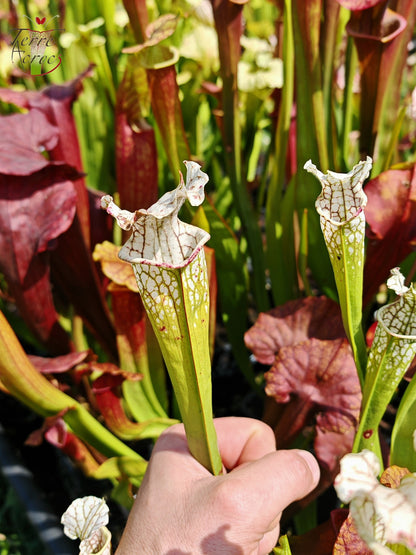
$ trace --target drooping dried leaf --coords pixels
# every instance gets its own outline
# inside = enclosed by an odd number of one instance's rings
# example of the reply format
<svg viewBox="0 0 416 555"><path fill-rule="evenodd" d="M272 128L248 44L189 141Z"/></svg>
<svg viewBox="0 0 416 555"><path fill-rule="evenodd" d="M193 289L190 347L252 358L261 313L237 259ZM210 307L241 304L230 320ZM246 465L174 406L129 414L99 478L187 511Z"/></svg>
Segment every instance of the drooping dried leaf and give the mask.
<svg viewBox="0 0 416 555"><path fill-rule="evenodd" d="M130 290L138 293L138 289L132 266L128 263L120 259L118 255L120 248L106 240L104 243L96 245L93 255L93 259L97 262L100 261L103 274L118 285L125 286Z"/></svg>
<svg viewBox="0 0 416 555"><path fill-rule="evenodd" d="M375 294L380 284L386 280L392 268L399 265L413 249L416 242L416 172L414 167L412 170L389 170L382 173L368 183L365 190L368 198L368 203L366 211L366 219L369 226L368 231L368 243L364 273L364 302L370 301L373 294Z"/></svg>
<svg viewBox="0 0 416 555"><path fill-rule="evenodd" d="M396 488L400 486L400 483L403 477L411 473L407 468L403 468L396 465L392 465L384 470L380 478L380 483L388 487L392 488Z"/></svg>
<svg viewBox="0 0 416 555"><path fill-rule="evenodd" d="M246 345L253 353L259 362L266 364L272 364L278 351L282 347L295 344L306 340L311 337L322 339L332 339L345 337L339 306L333 301L323 296L321 297L310 297L288 302L265 313L260 314L255 324L246 333L244 337Z"/></svg>
<svg viewBox="0 0 416 555"><path fill-rule="evenodd" d="M342 525L335 543L333 551L333 555L371 555L374 553L361 538L358 534L350 514L349 514Z"/></svg>
<svg viewBox="0 0 416 555"><path fill-rule="evenodd" d="M29 359L35 368L41 373L50 374L63 373L68 371L88 359L95 358L89 350L80 352L76 352L51 358L42 357L34 355L28 355Z"/></svg>

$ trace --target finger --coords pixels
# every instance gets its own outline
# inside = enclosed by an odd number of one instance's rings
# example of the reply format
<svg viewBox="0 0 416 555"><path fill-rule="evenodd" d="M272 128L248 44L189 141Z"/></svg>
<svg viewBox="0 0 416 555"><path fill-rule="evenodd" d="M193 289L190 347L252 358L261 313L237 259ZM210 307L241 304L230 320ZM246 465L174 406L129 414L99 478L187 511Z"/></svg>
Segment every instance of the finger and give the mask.
<svg viewBox="0 0 416 555"><path fill-rule="evenodd" d="M214 420L215 427L217 432L218 444L222 460L225 467L229 470L234 468L244 463L250 462L276 450L275 437L273 431L267 424L255 419L239 417L227 417L223 418L218 418Z"/></svg>
<svg viewBox="0 0 416 555"><path fill-rule="evenodd" d="M244 483L244 498L242 502L250 503L251 513L255 519L259 518L259 523L262 527L266 521L270 523L274 522L277 516L291 503L304 497L318 485L320 472L316 459L308 452L296 449L266 454L263 458L238 468L227 475L229 479L238 480L234 491L239 491Z"/></svg>
<svg viewBox="0 0 416 555"><path fill-rule="evenodd" d="M275 451L275 438L272 429L264 423L255 419L238 417L215 418L214 423L217 433L218 445L224 466L229 470L237 466L257 459L268 453ZM163 461L167 456L171 461L185 458L190 455L183 425L177 424L164 431L157 442L151 459L156 459L156 455L159 462L163 465ZM197 464L194 458L180 463L189 466Z"/></svg>

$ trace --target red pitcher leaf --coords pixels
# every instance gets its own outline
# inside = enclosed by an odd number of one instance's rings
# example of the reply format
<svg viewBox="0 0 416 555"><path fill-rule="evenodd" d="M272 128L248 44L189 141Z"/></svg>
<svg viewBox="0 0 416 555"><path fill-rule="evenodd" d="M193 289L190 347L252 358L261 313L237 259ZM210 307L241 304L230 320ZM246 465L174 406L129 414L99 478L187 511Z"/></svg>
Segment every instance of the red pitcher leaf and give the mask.
<svg viewBox="0 0 416 555"><path fill-rule="evenodd" d="M133 31L136 41L140 43L144 42L146 35L146 28L148 24L148 15L146 3L146 0L123 0L123 4L125 9L128 14L129 18Z"/></svg>
<svg viewBox="0 0 416 555"><path fill-rule="evenodd" d="M38 371L45 374L51 374L64 373L70 370L82 362L94 357L90 350L79 352L75 352L51 358L42 357L33 355L28 355L29 360Z"/></svg>
<svg viewBox="0 0 416 555"><path fill-rule="evenodd" d="M51 257L52 278L55 282L55 290L68 302L72 302L78 314L82 316L98 338L112 355L116 357L116 348L114 342L114 332L98 278L89 250L90 239L89 224L89 204L88 193L82 176L78 173L74 179L76 194L75 198L77 211L72 225L60 238L57 249L53 253ZM0 98L30 107L30 111L26 116L39 113L38 108L43 112L43 121L49 120L55 124L53 128L58 140L56 144L48 143L50 157L57 160L62 159L80 168L81 160L75 126L70 108L73 101L80 90L82 78L87 74L88 70L67 85L49 87L40 92L16 93L14 95L4 89L0 91ZM26 132L31 136L36 134L30 130L30 119L26 124ZM48 162L48 164L57 164L63 162ZM67 148L67 143L71 143L71 148ZM57 352L56 348L51 352Z"/></svg>
<svg viewBox="0 0 416 555"><path fill-rule="evenodd" d="M405 44L400 42L400 36L405 30L407 25L406 18L395 12L386 8L387 2L383 0L381 4L364 11L353 11L347 27L348 34L353 37L359 58L361 81L360 114L360 151L362 155L370 155L374 158L375 172L382 164L379 158L383 159L386 153L386 147L390 140L391 132L386 135L384 128L387 120L393 127L397 114L397 109L400 95L396 83L401 81L401 74L405 64L407 43L411 34ZM379 132L382 136L378 139L384 145L383 149L375 149L376 140Z"/></svg>
<svg viewBox="0 0 416 555"><path fill-rule="evenodd" d="M104 243L96 245L93 255L94 260L101 263L101 267L103 274L118 285L127 287L131 291L138 293L138 289L132 266L118 257L119 247L108 241L105 241Z"/></svg>
<svg viewBox="0 0 416 555"><path fill-rule="evenodd" d="M332 339L345 337L339 306L333 300L323 297L310 297L288 302L265 313L260 313L256 322L246 333L244 337L246 345L253 353L258 361L263 364L273 364L276 355L281 347L295 344L306 340L311 337L322 339Z"/></svg>
<svg viewBox="0 0 416 555"><path fill-rule="evenodd" d="M27 176L47 167L52 164L42 153L48 151L55 147L58 141L58 132L56 126L49 123L45 115L36 109L23 114L14 114L0 117L0 174L19 176Z"/></svg>
<svg viewBox="0 0 416 555"><path fill-rule="evenodd" d="M71 432L67 430L65 441L61 448L64 453L69 456L76 466L88 477L94 477L95 473L98 469L103 460L102 456L97 455L97 452L89 449L85 443Z"/></svg>
<svg viewBox="0 0 416 555"><path fill-rule="evenodd" d="M136 63L134 59L130 58L127 64L123 79L117 92L116 115L116 162L117 184L121 205L126 209L132 211L141 208L148 208L158 200L158 171L156 145L154 131L143 117L148 114L150 106L150 96L147 81L146 70Z"/></svg>
<svg viewBox="0 0 416 555"><path fill-rule="evenodd" d="M66 352L70 349L68 339L60 327L53 302L49 278L49 259L46 251L51 243L71 225L75 212L76 195L72 181L78 174L66 165L57 166L49 165L44 169L29 176L12 176L0 175L0 246L1 250L0 263L0 270L4 275L13 296L25 321L42 341L47 343L53 353Z"/></svg>
<svg viewBox="0 0 416 555"><path fill-rule="evenodd" d="M166 418L155 419L140 423L132 422L127 416L124 410L122 398L117 392L118 387L114 385L113 376L104 375L94 381L93 392L95 393L96 401L100 411L104 418L107 425L116 435L125 440L133 440L156 437L168 426L174 423L174 421Z"/></svg>
<svg viewBox="0 0 416 555"><path fill-rule="evenodd" d="M349 514L342 525L335 543L333 551L333 555L371 555L374 553L361 538L358 533L350 514Z"/></svg>
<svg viewBox="0 0 416 555"><path fill-rule="evenodd" d="M172 57L171 61L162 66L157 69L147 68L148 79L151 96L152 110L159 129L170 166L173 175L177 175L182 167L182 160L190 160L190 149L186 136L184 126L175 66L176 59ZM162 46L155 46L154 48L160 49Z"/></svg>
<svg viewBox="0 0 416 555"><path fill-rule="evenodd" d="M114 331L111 319L97 271L88 246L84 241L79 218L76 216L72 225L67 232L59 236L58 247L51 254L51 274L55 289L64 300L73 305L76 313L82 317L86 324L100 342L104 349L115 359L117 358L117 350L115 342Z"/></svg>
<svg viewBox="0 0 416 555"><path fill-rule="evenodd" d="M308 426L314 425L317 431L316 440L320 449L325 443L325 432L337 433L340 439L355 426L359 415L361 399L361 390L350 346L346 339L323 340L312 338L294 345L282 347L279 352L271 369L265 374L267 395L271 396L279 403L285 404L276 427L277 440L279 447L288 446L298 434ZM326 457L325 466L334 469L339 459L345 452L345 447L340 440L338 453L332 436L328 435L328 440L331 445L332 457Z"/></svg>
<svg viewBox="0 0 416 555"><path fill-rule="evenodd" d="M380 284L385 282L390 273L390 269L399 265L414 248L416 241L416 175L415 166L410 170L389 170L382 173L367 184L365 189L368 199L366 210L366 219L369 226L368 235L368 242L364 272L364 304L368 303L377 291Z"/></svg>

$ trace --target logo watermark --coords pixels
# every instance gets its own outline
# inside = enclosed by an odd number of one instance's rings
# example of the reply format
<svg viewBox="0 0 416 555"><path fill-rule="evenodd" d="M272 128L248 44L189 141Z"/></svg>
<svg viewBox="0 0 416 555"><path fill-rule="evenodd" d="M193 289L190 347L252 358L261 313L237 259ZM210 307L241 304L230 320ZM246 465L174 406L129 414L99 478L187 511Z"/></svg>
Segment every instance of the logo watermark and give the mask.
<svg viewBox="0 0 416 555"><path fill-rule="evenodd" d="M65 30L60 28L48 29L46 28L52 20L59 16L55 16L47 21L45 17L42 18L36 17L36 24L44 30L40 30L27 28L21 28L17 29L17 33L11 45L12 50L11 55L11 61L15 64L25 73L34 76L41 76L50 73L58 68L62 61L60 56L57 42L54 35L56 32ZM25 16L31 21L34 27L35 23L29 17Z"/></svg>

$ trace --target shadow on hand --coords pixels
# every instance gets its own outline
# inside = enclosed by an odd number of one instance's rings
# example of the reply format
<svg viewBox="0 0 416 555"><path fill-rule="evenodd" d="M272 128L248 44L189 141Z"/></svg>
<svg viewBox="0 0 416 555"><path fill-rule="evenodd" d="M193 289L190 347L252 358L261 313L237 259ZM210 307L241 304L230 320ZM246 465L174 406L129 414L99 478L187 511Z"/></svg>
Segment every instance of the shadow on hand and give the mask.
<svg viewBox="0 0 416 555"><path fill-rule="evenodd" d="M223 525L216 532L207 536L201 543L201 552L205 555L214 555L219 553L223 553L229 555L243 555L243 550L239 545L230 542L225 538L225 531L231 527L228 525ZM183 551L179 549L173 549L168 551L165 555L192 555L192 553L188 551Z"/></svg>

